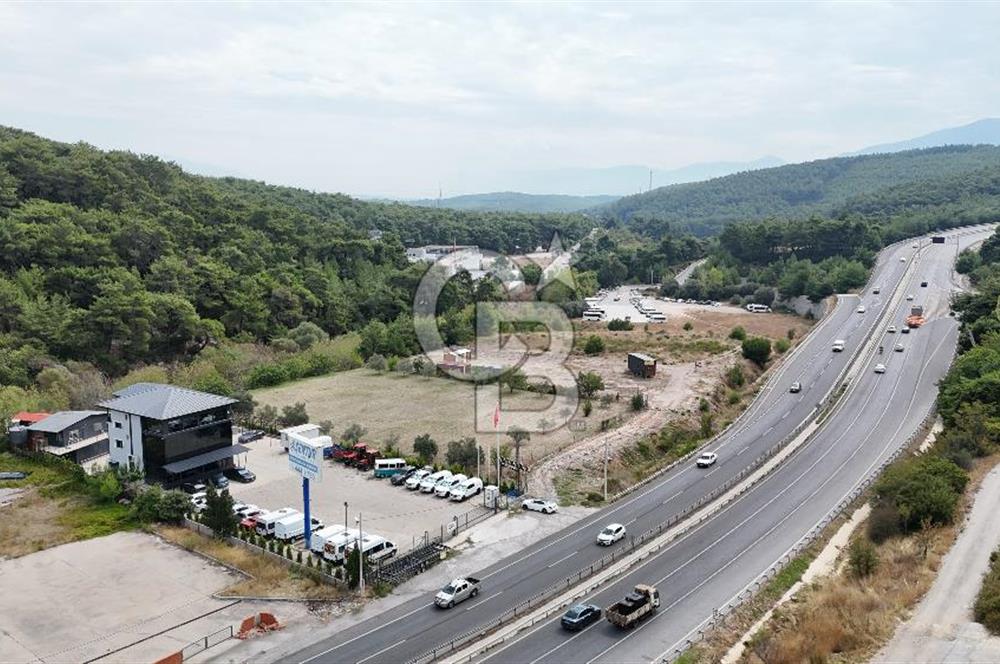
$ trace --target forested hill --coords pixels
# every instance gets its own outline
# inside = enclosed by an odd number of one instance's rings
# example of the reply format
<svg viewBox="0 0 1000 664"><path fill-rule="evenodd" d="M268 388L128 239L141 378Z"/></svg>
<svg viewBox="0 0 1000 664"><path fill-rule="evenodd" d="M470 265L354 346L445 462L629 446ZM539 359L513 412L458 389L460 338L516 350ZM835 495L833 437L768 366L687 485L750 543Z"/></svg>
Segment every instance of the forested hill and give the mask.
<svg viewBox="0 0 1000 664"><path fill-rule="evenodd" d="M894 211L926 207L934 202L928 200L927 191L934 191L933 196L946 197L958 193L964 178L987 180L1000 171L1000 146L948 146L906 152L835 158L746 172L702 182L663 187L647 193L623 198L593 212L611 221L623 222L636 232L657 237L669 230L688 231L699 236L716 235L729 223L769 218L790 219L845 213L882 214L881 205L890 204Z"/></svg>
<svg viewBox="0 0 1000 664"><path fill-rule="evenodd" d="M530 194L515 192L495 192L489 193L463 195L440 199L424 199L407 201L408 204L426 207L440 207L461 210L492 211L514 211L538 213L561 212L573 212L609 203L617 200L619 196L595 195L585 196L550 194Z"/></svg>
<svg viewBox="0 0 1000 664"><path fill-rule="evenodd" d="M556 229L571 241L581 237L593 223L582 216L474 213L362 202L342 195L318 194L251 181L194 176L155 157L55 142L15 129L0 127L0 384L24 384L48 357L90 361L114 373L139 363L173 361L191 355L211 339L270 340L305 322L316 323L331 335L358 328L371 321L398 321L408 313L422 268L407 263L402 243L459 242L503 250L547 244ZM384 231L382 240L370 240L369 229Z"/></svg>

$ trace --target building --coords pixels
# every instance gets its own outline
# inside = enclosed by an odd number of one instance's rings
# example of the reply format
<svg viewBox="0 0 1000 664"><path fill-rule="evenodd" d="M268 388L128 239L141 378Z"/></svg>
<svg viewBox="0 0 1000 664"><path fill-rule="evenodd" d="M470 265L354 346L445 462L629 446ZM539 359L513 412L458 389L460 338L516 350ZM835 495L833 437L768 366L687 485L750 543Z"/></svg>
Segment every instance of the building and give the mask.
<svg viewBox="0 0 1000 664"><path fill-rule="evenodd" d="M232 466L232 456L249 451L244 446L233 444L231 410L235 400L225 397L162 384L138 383L115 393L113 398L98 404L107 410L110 462L115 465L142 468L147 478L172 482L190 476L204 474Z"/></svg>
<svg viewBox="0 0 1000 664"><path fill-rule="evenodd" d="M656 376L657 360L646 354L635 352L629 352L627 358L628 370L635 376L643 378L652 378Z"/></svg>
<svg viewBox="0 0 1000 664"><path fill-rule="evenodd" d="M99 458L108 454L107 413L103 411L62 411L50 415L27 427L27 448L34 451L43 451L72 461L79 464Z"/></svg>
<svg viewBox="0 0 1000 664"><path fill-rule="evenodd" d="M11 417L9 425L13 427L18 426L26 427L41 421L51 414L47 412L34 412L20 411Z"/></svg>

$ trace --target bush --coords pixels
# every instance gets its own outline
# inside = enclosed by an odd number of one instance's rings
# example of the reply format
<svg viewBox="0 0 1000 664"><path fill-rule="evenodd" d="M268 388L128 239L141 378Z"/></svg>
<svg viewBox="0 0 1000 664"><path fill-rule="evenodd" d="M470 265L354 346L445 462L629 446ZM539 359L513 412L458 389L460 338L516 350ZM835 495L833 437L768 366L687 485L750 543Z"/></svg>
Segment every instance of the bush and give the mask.
<svg viewBox="0 0 1000 664"><path fill-rule="evenodd" d="M849 553L848 565L851 572L854 577L859 579L868 577L873 573L878 563L877 553L873 544L868 540L864 538L857 538L852 543Z"/></svg>
<svg viewBox="0 0 1000 664"><path fill-rule="evenodd" d="M708 412L710 407L709 402L703 397L699 399L699 412Z"/></svg>
<svg viewBox="0 0 1000 664"><path fill-rule="evenodd" d="M742 341L742 353L745 358L753 362L759 366L764 367L769 359L771 352L771 342L767 338L759 337L754 337Z"/></svg>
<svg viewBox="0 0 1000 664"><path fill-rule="evenodd" d="M298 402L293 405L283 407L279 420L279 424L283 427L289 427L309 423L309 418L305 403L303 402Z"/></svg>
<svg viewBox="0 0 1000 664"><path fill-rule="evenodd" d="M1000 548L990 555L990 567L983 579L982 585L974 605L974 616L977 622L981 623L993 634L1000 635Z"/></svg>
<svg viewBox="0 0 1000 664"><path fill-rule="evenodd" d="M728 401L729 405L734 405L740 402L741 396L739 392L735 390L731 390L728 395Z"/></svg>
<svg viewBox="0 0 1000 664"><path fill-rule="evenodd" d="M301 550L297 552L296 561L298 564L302 564L302 552Z"/></svg>
<svg viewBox="0 0 1000 664"><path fill-rule="evenodd" d="M790 342L785 339L777 339L774 344L774 348L777 353L782 354L788 351L790 347Z"/></svg>
<svg viewBox="0 0 1000 664"><path fill-rule="evenodd" d="M729 334L729 338L740 341L744 341L747 337L747 334L745 330L742 326L735 326Z"/></svg>
<svg viewBox="0 0 1000 664"><path fill-rule="evenodd" d="M588 355L597 355L603 353L605 349L605 345L602 339L596 335L590 335L587 339L584 345L584 352Z"/></svg>
<svg viewBox="0 0 1000 664"><path fill-rule="evenodd" d="M743 366L739 364L735 364L726 370L725 379L729 386L735 388L739 388L744 386L746 381Z"/></svg>
<svg viewBox="0 0 1000 664"><path fill-rule="evenodd" d="M353 445L360 442L361 438L367 434L367 429L359 424L355 423L350 423L340 437L342 442L348 445Z"/></svg>
<svg viewBox="0 0 1000 664"><path fill-rule="evenodd" d="M634 327L632 322L621 319L613 319L608 322L607 329L610 331L631 331Z"/></svg>
<svg viewBox="0 0 1000 664"><path fill-rule="evenodd" d="M598 492L589 492L586 496L586 500L591 503L602 503L604 500L603 494Z"/></svg>
<svg viewBox="0 0 1000 664"><path fill-rule="evenodd" d="M412 360L408 358L402 358L397 361L394 370L395 372L405 376L410 375L414 373L414 365Z"/></svg>
<svg viewBox="0 0 1000 664"><path fill-rule="evenodd" d="M957 505L968 479L967 474L951 461L935 454L929 454L903 462L889 468L876 484L874 490L878 504L894 506L899 516L899 523L904 531L918 530L924 522L934 525L943 525L951 522Z"/></svg>
<svg viewBox="0 0 1000 664"><path fill-rule="evenodd" d="M421 459L421 464L427 464L434 460L438 452L437 442L433 440L430 435L425 433L415 438L413 446L414 451Z"/></svg>
<svg viewBox="0 0 1000 664"><path fill-rule="evenodd" d="M578 376L577 381L579 393L586 399L593 397L596 393L604 388L604 382L600 375L594 372L581 372Z"/></svg>
<svg viewBox="0 0 1000 664"><path fill-rule="evenodd" d="M693 328L693 324L689 321L685 322L683 326L683 330L687 331L691 331Z"/></svg>
<svg viewBox="0 0 1000 664"><path fill-rule="evenodd" d="M190 507L190 499L188 495L182 491L178 490L171 490L163 492L160 498L157 510L157 517L160 522L167 523L180 523L183 519Z"/></svg>
<svg viewBox="0 0 1000 664"><path fill-rule="evenodd" d="M583 406L582 408L584 417L588 417L591 415L593 407L592 400L588 399L583 402Z"/></svg>
<svg viewBox="0 0 1000 664"><path fill-rule="evenodd" d="M388 366L386 358L380 354L377 353L370 356L364 365L369 369L380 372L386 371Z"/></svg>
<svg viewBox="0 0 1000 664"><path fill-rule="evenodd" d="M631 397L630 402L631 409L634 411L640 411L647 407L647 402L645 396L641 393L636 393Z"/></svg>

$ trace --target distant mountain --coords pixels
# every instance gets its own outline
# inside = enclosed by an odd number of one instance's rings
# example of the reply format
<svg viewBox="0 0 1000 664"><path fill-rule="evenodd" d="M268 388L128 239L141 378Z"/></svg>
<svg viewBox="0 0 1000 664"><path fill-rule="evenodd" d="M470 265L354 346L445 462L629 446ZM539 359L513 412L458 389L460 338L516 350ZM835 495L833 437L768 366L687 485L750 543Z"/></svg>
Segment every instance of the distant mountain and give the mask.
<svg viewBox="0 0 1000 664"><path fill-rule="evenodd" d="M612 202L620 197L600 195L585 196L533 194L514 192L494 192L490 193L464 195L440 199L424 199L400 201L407 204L424 207L439 207L458 210L483 211L523 212L529 213L574 212Z"/></svg>
<svg viewBox="0 0 1000 664"><path fill-rule="evenodd" d="M987 118L962 126L935 131L925 135L902 141L871 146L855 152L849 153L843 156L853 156L867 154L899 152L914 149L937 147L948 145L976 145L981 144L1000 145L1000 118Z"/></svg>
<svg viewBox="0 0 1000 664"><path fill-rule="evenodd" d="M650 182L650 167L642 165L623 165L604 168L568 168L514 172L504 174L501 179L509 189L532 194L548 194L552 192L565 195L581 196L596 195L629 195L648 190ZM744 171L766 168L782 165L784 161L776 157L768 156L757 160L745 162L711 162L694 164L674 169L653 169L652 187L698 181Z"/></svg>
<svg viewBox="0 0 1000 664"><path fill-rule="evenodd" d="M983 171L1000 172L1000 147L959 145L893 153L833 158L735 174L702 182L667 186L642 194L626 197L590 212L612 222L622 223L641 233L656 237L666 234L688 231L700 236L716 235L728 223L773 218L802 218L813 214L830 215L851 212L874 216L903 209L925 207L934 196L942 200L959 189L951 181L942 194L936 184L941 178L988 177ZM991 196L990 184L978 195Z"/></svg>

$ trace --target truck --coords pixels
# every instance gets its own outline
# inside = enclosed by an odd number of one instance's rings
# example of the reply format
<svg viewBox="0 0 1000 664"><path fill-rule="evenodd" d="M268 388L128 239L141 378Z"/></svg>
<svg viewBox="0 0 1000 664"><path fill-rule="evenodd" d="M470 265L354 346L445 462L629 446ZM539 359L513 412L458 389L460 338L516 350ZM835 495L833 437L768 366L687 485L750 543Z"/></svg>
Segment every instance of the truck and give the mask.
<svg viewBox="0 0 1000 664"><path fill-rule="evenodd" d="M359 460L363 459L368 450L367 444L363 443L357 443L349 450L348 450L338 457L335 458L349 466L355 465Z"/></svg>
<svg viewBox="0 0 1000 664"><path fill-rule="evenodd" d="M274 528L277 521L294 514L299 514L299 511L293 508L287 507L257 516L255 520L255 529L258 534L264 536L269 536L274 534Z"/></svg>
<svg viewBox="0 0 1000 664"><path fill-rule="evenodd" d="M289 448L290 444L290 435L295 434L308 439L318 438L321 434L319 425L309 423L281 429L279 432L281 442L286 452Z"/></svg>
<svg viewBox="0 0 1000 664"><path fill-rule="evenodd" d="M924 310L922 305L915 305L911 307L910 315L905 320L907 326L911 328L917 328L924 324L926 320L924 317Z"/></svg>
<svg viewBox="0 0 1000 664"><path fill-rule="evenodd" d="M627 364L629 372L638 377L645 378L652 378L656 375L657 360L650 356L642 353L632 352L627 355Z"/></svg>
<svg viewBox="0 0 1000 664"><path fill-rule="evenodd" d="M381 451L376 448L367 448L364 455L360 455L356 460L354 465L359 470L366 472L371 470L374 468L376 461L382 457Z"/></svg>
<svg viewBox="0 0 1000 664"><path fill-rule="evenodd" d="M275 522L273 528L273 533L276 539L284 541L288 541L296 539L300 537L304 534L304 514L300 513L296 513L284 517ZM311 529L321 529L324 525L320 518L310 517Z"/></svg>
<svg viewBox="0 0 1000 664"><path fill-rule="evenodd" d="M660 605L660 598L656 588L650 585L640 584L635 586L634 591L627 594L623 600L616 603L606 609L605 614L610 623L621 629L631 629L644 619L653 615Z"/></svg>
<svg viewBox="0 0 1000 664"><path fill-rule="evenodd" d="M478 595L480 587L480 580L473 577L460 577L453 580L435 595L435 605L442 608L451 608L455 605L467 599Z"/></svg>

